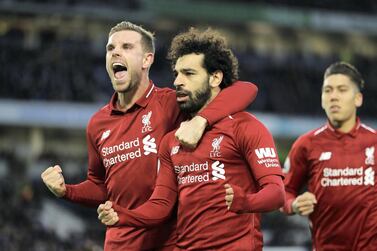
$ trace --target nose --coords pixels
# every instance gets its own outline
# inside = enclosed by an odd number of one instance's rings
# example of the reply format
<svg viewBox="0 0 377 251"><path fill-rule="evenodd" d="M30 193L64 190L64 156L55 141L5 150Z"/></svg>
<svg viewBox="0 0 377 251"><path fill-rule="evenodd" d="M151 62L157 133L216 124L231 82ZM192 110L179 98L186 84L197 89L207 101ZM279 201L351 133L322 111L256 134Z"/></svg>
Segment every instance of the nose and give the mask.
<svg viewBox="0 0 377 251"><path fill-rule="evenodd" d="M179 74L175 77L174 84L174 85L176 88L179 87L183 86L183 82L181 76L180 78L180 74Z"/></svg>
<svg viewBox="0 0 377 251"><path fill-rule="evenodd" d="M339 94L337 90L335 90L331 92L330 95L330 100L338 100L339 96Z"/></svg>
<svg viewBox="0 0 377 251"><path fill-rule="evenodd" d="M112 57L116 57L120 56L120 49L117 47L115 47L111 52Z"/></svg>

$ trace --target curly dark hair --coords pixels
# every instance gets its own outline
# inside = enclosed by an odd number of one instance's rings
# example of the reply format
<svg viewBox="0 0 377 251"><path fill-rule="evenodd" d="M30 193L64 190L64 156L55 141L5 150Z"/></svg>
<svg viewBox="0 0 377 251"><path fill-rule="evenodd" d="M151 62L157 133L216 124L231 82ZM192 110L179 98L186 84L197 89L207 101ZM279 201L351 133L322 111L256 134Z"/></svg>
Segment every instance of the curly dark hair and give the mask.
<svg viewBox="0 0 377 251"><path fill-rule="evenodd" d="M223 79L220 85L221 90L222 89L230 85L238 79L238 61L227 44L226 38L213 29L209 28L204 31L201 31L192 27L186 32L180 33L173 38L167 57L171 62L173 70L178 59L183 56L194 53L197 54L204 54L204 59L203 66L209 74L211 74L218 70L222 71L223 75Z"/></svg>
<svg viewBox="0 0 377 251"><path fill-rule="evenodd" d="M360 73L355 66L352 65L346 62L340 61L332 64L327 68L324 74L324 79L325 79L331 75L338 74L342 74L348 76L354 84L358 87L359 91L363 91L365 84L365 83Z"/></svg>

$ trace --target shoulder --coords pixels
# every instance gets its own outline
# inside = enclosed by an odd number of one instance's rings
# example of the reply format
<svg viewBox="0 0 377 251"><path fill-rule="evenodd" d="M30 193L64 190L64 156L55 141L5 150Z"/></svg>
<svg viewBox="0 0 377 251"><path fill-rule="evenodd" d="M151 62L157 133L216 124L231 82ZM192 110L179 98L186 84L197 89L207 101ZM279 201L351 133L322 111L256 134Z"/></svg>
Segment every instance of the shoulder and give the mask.
<svg viewBox="0 0 377 251"><path fill-rule="evenodd" d="M263 126L262 122L261 122L252 114L248 112L242 111L243 112L238 112L234 114L228 116L228 119L234 121L234 123L241 124L247 123L248 124L260 126L262 125Z"/></svg>
<svg viewBox="0 0 377 251"><path fill-rule="evenodd" d="M93 126L100 121L109 117L110 117L111 109L110 104L106 104L97 110L92 116L89 121L88 126L88 127L92 127Z"/></svg>
<svg viewBox="0 0 377 251"><path fill-rule="evenodd" d="M249 133L256 132L256 133L262 131L268 131L267 127L254 115L248 112L239 112L228 116L228 120L232 121L233 125L236 128L234 129L248 130Z"/></svg>
<svg viewBox="0 0 377 251"><path fill-rule="evenodd" d="M363 133L367 134L371 134L372 135L377 136L377 131L374 129L363 123L360 124L360 129Z"/></svg>
<svg viewBox="0 0 377 251"><path fill-rule="evenodd" d="M175 90L174 90L170 88L164 87L166 88L155 87L153 90L154 94L158 96L175 96Z"/></svg>

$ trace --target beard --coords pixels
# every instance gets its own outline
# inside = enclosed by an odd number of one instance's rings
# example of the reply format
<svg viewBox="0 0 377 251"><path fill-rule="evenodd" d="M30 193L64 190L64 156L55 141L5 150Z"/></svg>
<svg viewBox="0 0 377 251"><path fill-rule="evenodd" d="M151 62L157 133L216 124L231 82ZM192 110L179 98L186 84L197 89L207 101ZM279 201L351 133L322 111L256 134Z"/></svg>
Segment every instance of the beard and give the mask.
<svg viewBox="0 0 377 251"><path fill-rule="evenodd" d="M195 114L206 104L209 99L211 95L211 91L209 86L208 81L202 86L204 87L194 92L186 91L181 88L178 86L176 90L178 92L188 95L188 101L184 102L179 102L178 104L180 109L183 113L190 114Z"/></svg>

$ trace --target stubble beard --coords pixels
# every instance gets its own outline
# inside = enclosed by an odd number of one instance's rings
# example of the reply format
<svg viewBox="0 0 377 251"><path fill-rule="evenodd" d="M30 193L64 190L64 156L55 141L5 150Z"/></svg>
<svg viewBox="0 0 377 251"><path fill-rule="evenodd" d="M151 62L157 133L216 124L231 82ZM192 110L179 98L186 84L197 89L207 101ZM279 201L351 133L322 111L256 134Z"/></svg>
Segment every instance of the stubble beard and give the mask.
<svg viewBox="0 0 377 251"><path fill-rule="evenodd" d="M188 101L179 103L179 107L182 112L186 114L194 115L195 114L206 104L209 99L211 95L211 91L208 83L203 88L193 93L192 92L188 93L189 99Z"/></svg>

